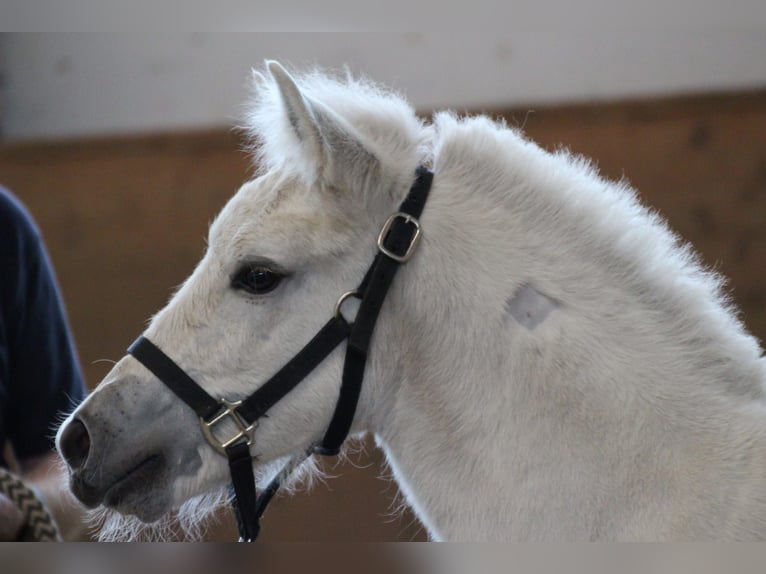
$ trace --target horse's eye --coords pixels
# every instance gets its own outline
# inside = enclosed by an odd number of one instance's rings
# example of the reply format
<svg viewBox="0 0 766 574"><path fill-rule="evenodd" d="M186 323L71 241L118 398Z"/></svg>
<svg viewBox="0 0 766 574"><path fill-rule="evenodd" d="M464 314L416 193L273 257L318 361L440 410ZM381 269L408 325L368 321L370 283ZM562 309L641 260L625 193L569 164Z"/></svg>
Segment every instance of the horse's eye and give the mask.
<svg viewBox="0 0 766 574"><path fill-rule="evenodd" d="M265 294L275 289L284 278L283 274L267 267L256 265L246 265L237 272L232 281L232 287L236 289L240 289L252 294Z"/></svg>

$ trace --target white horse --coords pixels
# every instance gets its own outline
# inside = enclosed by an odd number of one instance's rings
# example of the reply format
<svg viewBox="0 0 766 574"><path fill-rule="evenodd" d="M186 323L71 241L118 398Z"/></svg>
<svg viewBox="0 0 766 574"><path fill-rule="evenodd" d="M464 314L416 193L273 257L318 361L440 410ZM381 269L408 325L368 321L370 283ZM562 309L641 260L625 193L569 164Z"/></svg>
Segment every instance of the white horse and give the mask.
<svg viewBox="0 0 766 574"><path fill-rule="evenodd" d="M563 152L548 153L508 127L484 117L460 118L449 112L437 113L430 124L418 119L405 100L368 82L313 73L294 77L273 61L254 80L256 94L248 118L260 173L233 197L210 228L207 252L189 279L151 323L145 333L213 396L247 396L295 354L330 316L339 295L357 285L374 255L377 232L407 193L419 163L431 166L436 176L421 222L423 236L412 259L398 273L376 326L353 432L374 434L403 493L433 540L717 540L766 538L766 359L721 291L721 279L705 269L656 214L640 205L628 185L603 180L587 162ZM195 414L133 358L127 355L59 430L59 448L69 453L73 491L84 501L151 524L180 506L190 524L216 502L229 480L226 461L205 442ZM339 393L343 344L260 422L252 449L256 474L263 482L276 465L324 435ZM246 288L235 279L250 272L260 284ZM73 419L85 430L66 436Z"/></svg>

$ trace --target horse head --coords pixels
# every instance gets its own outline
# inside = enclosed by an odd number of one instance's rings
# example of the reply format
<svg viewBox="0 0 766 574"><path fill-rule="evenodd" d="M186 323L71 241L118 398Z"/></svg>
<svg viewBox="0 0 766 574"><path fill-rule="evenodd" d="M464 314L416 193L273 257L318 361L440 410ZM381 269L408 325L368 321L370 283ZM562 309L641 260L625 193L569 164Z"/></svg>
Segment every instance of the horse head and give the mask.
<svg viewBox="0 0 766 574"><path fill-rule="evenodd" d="M332 313L338 295L359 283L376 245L370 229L379 228L410 186L421 151L421 123L401 100L366 83L351 80L337 81L311 74L297 81L276 62L269 62L265 74L254 72L255 95L246 124L256 143L257 176L243 185L210 226L206 253L190 277L151 322L144 333L213 397L241 398L252 393L304 345ZM104 506L147 522L156 521L188 500L224 487L228 481L227 462L205 441L197 415L130 355L121 359L89 397L67 419L58 432L58 447L68 465L72 492L88 507ZM332 416L340 384L341 356L336 352L260 420L250 448L259 475L267 475L274 464L320 438ZM362 403L366 404L376 385L368 381Z"/></svg>

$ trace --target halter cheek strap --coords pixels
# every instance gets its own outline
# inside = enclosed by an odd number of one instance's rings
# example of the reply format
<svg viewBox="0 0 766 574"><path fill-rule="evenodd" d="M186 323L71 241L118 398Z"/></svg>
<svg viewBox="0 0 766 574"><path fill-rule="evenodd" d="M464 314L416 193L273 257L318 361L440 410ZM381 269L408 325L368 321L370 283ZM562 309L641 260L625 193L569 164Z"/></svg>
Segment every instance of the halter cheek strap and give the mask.
<svg viewBox="0 0 766 574"><path fill-rule="evenodd" d="M257 538L260 528L260 518L281 484L304 459L313 454L332 456L338 453L350 430L360 395L369 347L377 319L389 288L399 267L410 259L421 236L419 221L432 184L433 173L421 166L417 169L415 181L399 210L388 218L379 235L377 243L378 252L358 288L345 294L337 302L334 315L292 359L250 396L240 401L215 400L168 356L146 337L140 336L127 351L163 382L200 417L203 433L213 447L228 458L234 494L233 504L237 517L241 540L252 541ZM306 452L292 458L257 498L250 446L258 421L274 405L293 389L346 339L347 343L340 392L333 416L322 440L308 448ZM342 302L352 296L361 300L355 321L351 325L341 314ZM227 419L235 424L235 435L221 438L216 432L216 427Z"/></svg>

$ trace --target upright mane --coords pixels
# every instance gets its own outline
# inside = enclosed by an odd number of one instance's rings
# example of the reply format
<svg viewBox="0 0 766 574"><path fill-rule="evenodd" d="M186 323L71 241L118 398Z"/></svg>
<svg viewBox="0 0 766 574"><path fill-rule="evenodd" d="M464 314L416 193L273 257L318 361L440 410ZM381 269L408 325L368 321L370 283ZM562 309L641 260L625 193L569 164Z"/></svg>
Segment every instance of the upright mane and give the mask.
<svg viewBox="0 0 766 574"><path fill-rule="evenodd" d="M562 148L553 153L545 151L518 130L484 116L459 117L450 111L435 114L434 166L443 178L476 189L473 193L486 193L495 202L505 205L515 221L530 231L529 236L541 235L550 251L561 254L556 264L562 272L586 281L592 279L591 289L594 294L609 288L608 281L625 289L647 309L663 314L677 338L675 348L668 349L668 353L679 352L678 360L697 361L721 372L714 378L736 393L752 398L763 398L763 373L752 369L762 352L757 340L747 331L731 298L725 290L726 278L705 266L695 249L672 230L658 212L641 204L637 193L626 180L610 181L601 176L593 162ZM582 268L567 270L567 262L575 263ZM693 348L697 356L685 356Z"/></svg>

